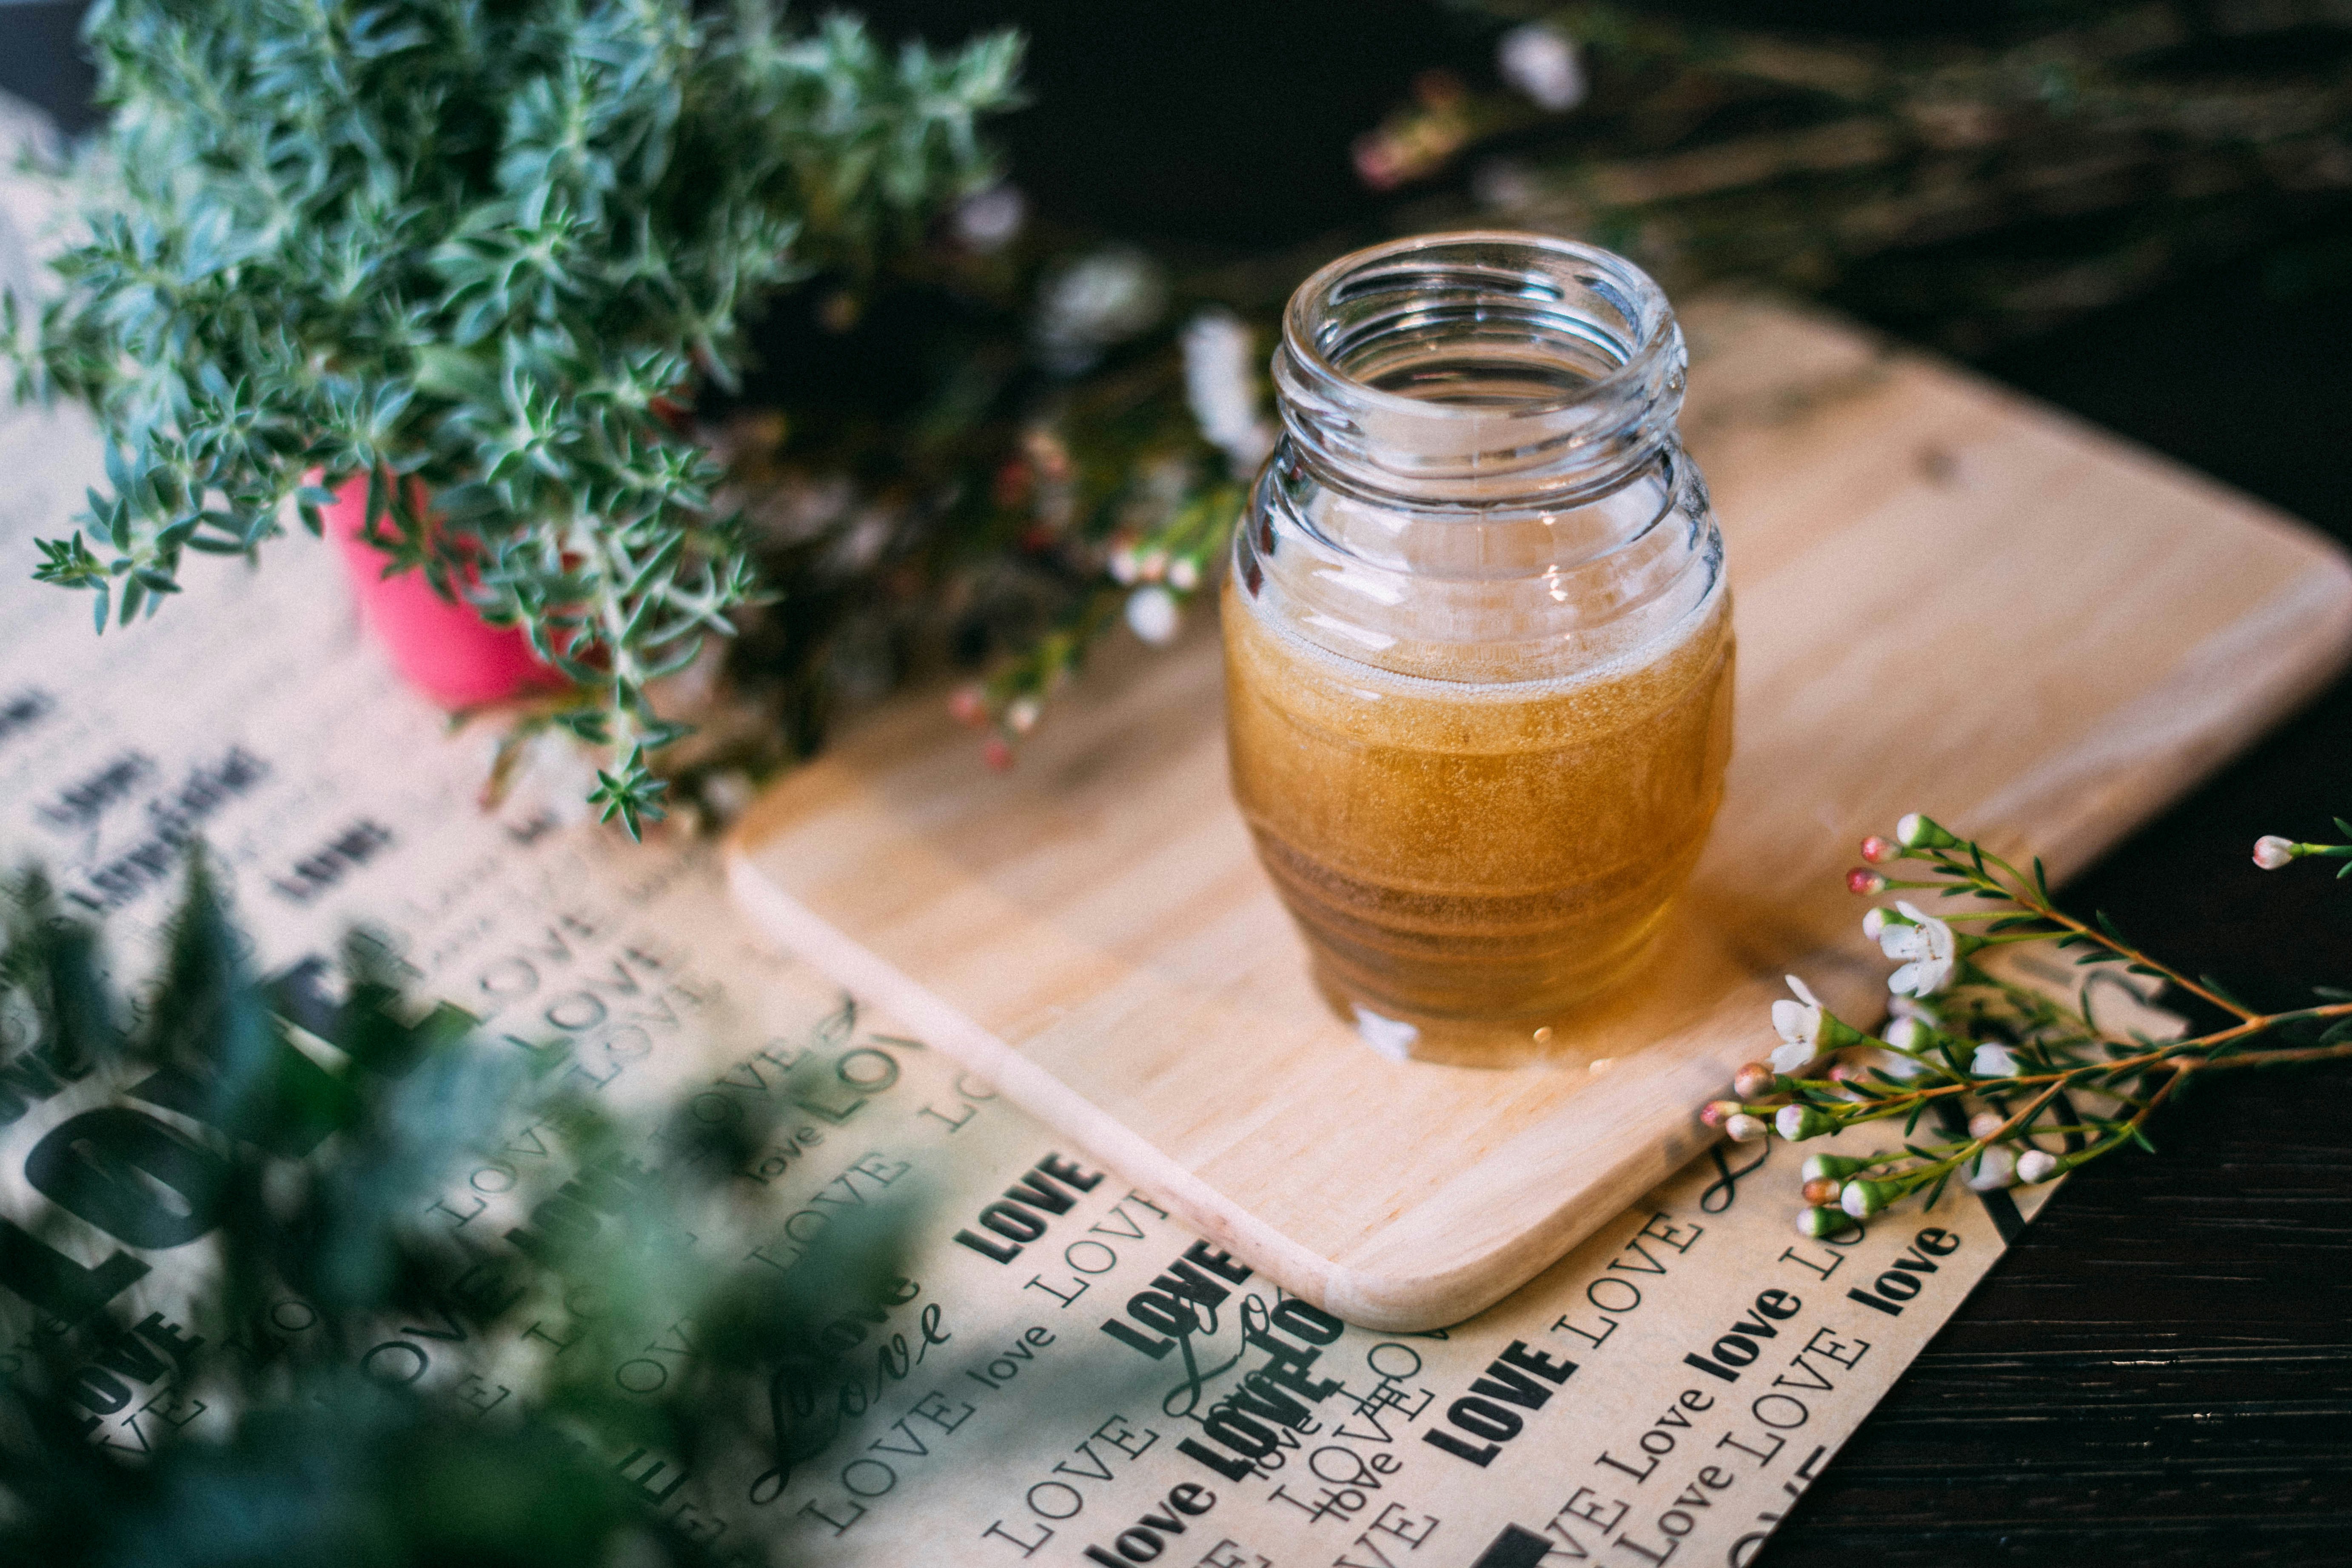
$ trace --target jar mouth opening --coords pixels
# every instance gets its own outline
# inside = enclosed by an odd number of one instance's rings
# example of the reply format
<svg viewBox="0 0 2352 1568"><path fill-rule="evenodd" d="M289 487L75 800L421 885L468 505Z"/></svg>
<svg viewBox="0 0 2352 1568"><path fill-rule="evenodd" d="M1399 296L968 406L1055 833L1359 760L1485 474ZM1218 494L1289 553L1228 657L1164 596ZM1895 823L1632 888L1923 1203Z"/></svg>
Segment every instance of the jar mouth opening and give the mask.
<svg viewBox="0 0 2352 1568"><path fill-rule="evenodd" d="M1567 238L1495 229L1408 237L1353 253L1325 266L1297 288L1284 314L1285 349L1307 374L1358 405L1426 419L1480 421L1549 415L1613 401L1650 381L1661 358L1679 353L1679 333L1664 290L1642 268L1609 251Z"/></svg>

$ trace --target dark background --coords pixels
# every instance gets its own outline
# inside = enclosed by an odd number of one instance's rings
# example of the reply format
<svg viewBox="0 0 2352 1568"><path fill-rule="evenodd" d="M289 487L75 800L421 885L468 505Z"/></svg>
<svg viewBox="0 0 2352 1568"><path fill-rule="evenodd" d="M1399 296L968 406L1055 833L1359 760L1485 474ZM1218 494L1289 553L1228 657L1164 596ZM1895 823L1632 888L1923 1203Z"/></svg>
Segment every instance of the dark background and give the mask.
<svg viewBox="0 0 2352 1568"><path fill-rule="evenodd" d="M2239 1077L2167 1112L2157 1130L2160 1156L2117 1155L2074 1176L1864 1425L1764 1554L1778 1568L2023 1562L2153 1564L2352 1564L2352 1066ZM1347 150L1433 64L1482 72L1492 45L1473 21L1419 0L869 0L865 10L887 34L949 40L1010 20L1030 31L1033 108L1003 127L1015 177L1045 218L1203 257L1280 247L1376 227L1381 205L1353 178ZM2352 544L2352 213L2338 212L2219 267L1981 359L1979 369L2273 502ZM2352 682L2346 680L2072 886L2070 903L2109 910L2140 943L2273 1005L2303 1000L2309 984L2352 982L2352 895L2313 866L2265 876L2247 858L2258 834L2330 839L2332 816L2352 812ZM88 72L74 52L79 2L0 5L0 86L79 128L91 123ZM2026 5L1915 4L1867 23L1881 30L1992 26ZM1849 27L1874 7L1800 2L1704 6L1755 24Z"/></svg>

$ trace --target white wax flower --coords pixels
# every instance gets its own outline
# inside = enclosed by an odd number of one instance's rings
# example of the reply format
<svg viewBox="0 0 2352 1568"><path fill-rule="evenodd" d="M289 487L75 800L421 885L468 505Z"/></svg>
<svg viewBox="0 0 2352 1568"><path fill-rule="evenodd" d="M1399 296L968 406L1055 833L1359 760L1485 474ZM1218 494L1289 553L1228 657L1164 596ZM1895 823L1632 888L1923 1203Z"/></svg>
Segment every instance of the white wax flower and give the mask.
<svg viewBox="0 0 2352 1568"><path fill-rule="evenodd" d="M1970 1189L1979 1192L1998 1191L2011 1185L2016 1175L2016 1160L2008 1149L1993 1146L1983 1151L1966 1177L1966 1184Z"/></svg>
<svg viewBox="0 0 2352 1568"><path fill-rule="evenodd" d="M1155 584L1139 588L1128 597L1125 605L1125 617L1129 626L1139 638L1152 646L1164 646L1174 638L1181 626L1181 612L1174 597L1167 589Z"/></svg>
<svg viewBox="0 0 2352 1568"><path fill-rule="evenodd" d="M1577 106L1587 97L1588 83L1575 41L1555 26L1539 22L1525 24L1504 34L1497 43L1497 69L1504 80L1543 109L1561 113Z"/></svg>
<svg viewBox="0 0 2352 1568"><path fill-rule="evenodd" d="M1079 374L1090 366L1106 348L1142 333L1159 321L1167 305L1168 283L1162 269L1150 257L1133 247L1114 246L1093 252L1054 274L1041 289L1034 331L1048 366L1065 374Z"/></svg>
<svg viewBox="0 0 2352 1568"><path fill-rule="evenodd" d="M2008 1077L2017 1074L2019 1065L2015 1058L2006 1047L1997 1044L1985 1044L1978 1047L1971 1058L1970 1070L1975 1075L1988 1077Z"/></svg>
<svg viewBox="0 0 2352 1568"><path fill-rule="evenodd" d="M2264 836L2257 840L2252 854L2253 861L2258 867L2266 870L2273 870L2284 867L2295 858L2294 842L2279 836Z"/></svg>
<svg viewBox="0 0 2352 1568"><path fill-rule="evenodd" d="M1794 1074L1821 1054L1820 1041L1824 1025L1824 1012L1817 998L1801 978L1790 974L1784 978L1797 1000L1780 999L1771 1004L1772 1021L1784 1044L1771 1050L1768 1061L1777 1073Z"/></svg>
<svg viewBox="0 0 2352 1568"><path fill-rule="evenodd" d="M2055 1157L2041 1150L2031 1150L2018 1158L2015 1168L2018 1181L2029 1184L2038 1184L2047 1180L2056 1173L2058 1162Z"/></svg>
<svg viewBox="0 0 2352 1568"><path fill-rule="evenodd" d="M954 210L950 222L955 237L968 248L982 254L994 253L1017 237L1025 223L1028 204L1021 190L1009 184L1000 184L965 198Z"/></svg>
<svg viewBox="0 0 2352 1568"><path fill-rule="evenodd" d="M1901 964L1887 979L1890 992L1924 997L1940 991L1950 984L1957 967L1958 951L1954 933L1948 923L1925 914L1908 901L1899 901L1895 909L1911 923L1887 921L1878 935L1885 956Z"/></svg>
<svg viewBox="0 0 2352 1568"><path fill-rule="evenodd" d="M1184 328L1181 338L1188 404L1206 440L1224 452L1238 472L1255 471L1272 447L1275 432L1261 414L1251 334L1246 325L1230 311L1212 308L1197 313Z"/></svg>

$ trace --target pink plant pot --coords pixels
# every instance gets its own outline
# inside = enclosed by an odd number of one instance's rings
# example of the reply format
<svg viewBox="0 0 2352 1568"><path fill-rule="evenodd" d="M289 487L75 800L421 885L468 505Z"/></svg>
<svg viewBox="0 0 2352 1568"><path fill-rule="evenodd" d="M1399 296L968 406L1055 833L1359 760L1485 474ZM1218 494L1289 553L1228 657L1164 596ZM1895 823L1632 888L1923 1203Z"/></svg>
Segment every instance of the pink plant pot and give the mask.
<svg viewBox="0 0 2352 1568"><path fill-rule="evenodd" d="M538 659L520 630L490 626L469 606L446 601L434 591L420 571L384 576L387 557L364 538L368 482L364 477L345 483L323 515L327 528L340 548L365 623L387 650L395 668L410 685L444 709L462 710L561 688L566 683L560 672Z"/></svg>

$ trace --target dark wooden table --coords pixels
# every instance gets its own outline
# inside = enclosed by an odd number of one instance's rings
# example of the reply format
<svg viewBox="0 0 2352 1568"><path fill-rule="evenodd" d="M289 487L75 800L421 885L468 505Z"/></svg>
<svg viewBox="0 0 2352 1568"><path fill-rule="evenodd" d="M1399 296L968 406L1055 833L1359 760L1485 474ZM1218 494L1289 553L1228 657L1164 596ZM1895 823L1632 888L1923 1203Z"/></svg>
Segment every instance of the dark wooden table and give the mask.
<svg viewBox="0 0 2352 1568"><path fill-rule="evenodd" d="M2116 1156L2072 1179L1829 1469L1764 1555L1771 1568L1885 1568L2014 1561L2188 1566L2352 1563L2352 1066L2235 1077L2168 1110L2156 1129L2159 1156ZM1247 48L1187 51L1155 32L1181 8L869 0L865 10L949 37L1008 14L1042 25L1034 72L1042 99L1075 107L1015 129L1015 166L1049 204L1056 189L1102 224L1236 240L1346 219L1345 132L1371 122L1428 56L1425 16L1409 0L1358 0L1323 32L1222 0L1189 7ZM2352 544L2352 392L2343 352L2352 334L2352 217L1986 362L1986 371L2278 504ZM2352 816L2352 681L2347 679L2067 890L2078 908L2105 908L2141 942L2192 970L2219 974L2264 1005L2293 1004L2315 983L2352 984L2352 889L2313 866L2265 876L2246 857L2260 833L2330 838L2332 816ZM69 52L79 0L0 5L0 87L86 121L86 79ZM1253 138L1248 191L1232 188L1233 151ZM1072 132L1090 111L1108 115L1116 135ZM1318 151L1297 114L1339 128ZM1247 112L1277 98L1293 120ZM1143 177L1160 165L1202 177Z"/></svg>
<svg viewBox="0 0 2352 1568"><path fill-rule="evenodd" d="M1764 1556L1776 1568L2002 1563L2234 1565L2352 1563L2352 1064L2225 1079L2165 1113L2156 1131L2158 1156L2115 1156L2073 1178L1855 1436ZM2294 249L2245 262L2093 320L1985 365L1991 373L2272 500L2352 543L2352 405L2339 361L2352 335L2352 289L2292 290ZM2315 866L2266 875L2246 858L2259 834L2336 840L2331 816L2352 816L2352 681L2346 680L2066 890L2070 904L2107 910L2143 945L2240 986L2260 1005L2293 1005L2313 983L2352 984L2352 889ZM2351 225L2297 247L2344 247Z"/></svg>

